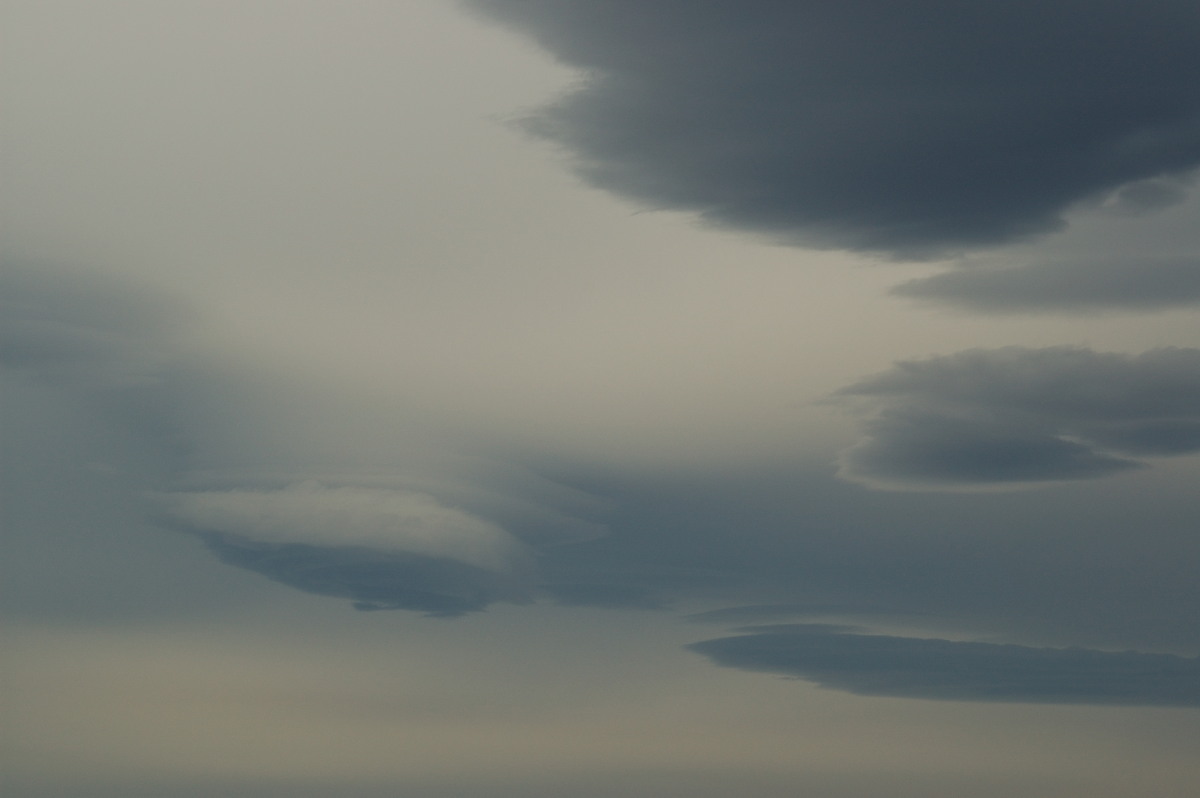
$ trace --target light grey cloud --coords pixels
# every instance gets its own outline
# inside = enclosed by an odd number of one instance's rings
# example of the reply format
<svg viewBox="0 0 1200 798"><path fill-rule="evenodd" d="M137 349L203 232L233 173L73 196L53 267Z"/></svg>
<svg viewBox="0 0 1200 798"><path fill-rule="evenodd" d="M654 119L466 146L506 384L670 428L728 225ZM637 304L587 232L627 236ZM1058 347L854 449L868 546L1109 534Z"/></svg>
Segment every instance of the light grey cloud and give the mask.
<svg viewBox="0 0 1200 798"><path fill-rule="evenodd" d="M194 540L166 533L151 522L144 493L165 488L187 465L193 443L178 402L179 379L183 373L178 343L190 317L187 307L136 284L54 264L6 261L0 265L0 421L4 443L0 481L4 559L3 610L9 618L116 624L144 622L149 619L224 610L250 594L233 580L220 580Z"/></svg>
<svg viewBox="0 0 1200 798"><path fill-rule="evenodd" d="M148 363L137 380L106 388L86 377L100 367L81 354L68 370L61 359L29 358L4 372L15 392L5 401L10 478L9 529L24 529L14 553L25 610L69 615L139 602L168 573L196 584L220 583L207 598L228 606L223 590L256 601L289 593L253 575L365 604L448 614L529 598L622 610L787 604L840 617L961 614L989 628L1009 624L1023 630L1035 614L1047 639L1194 646L1196 630L1185 608L1196 604L1194 543L1187 494L1168 489L1142 497L1090 485L1085 499L1050 492L1039 496L939 495L870 492L832 479L819 451L781 463L724 467L706 475L585 465L567 458L493 446L488 458L412 450L399 430L411 419L388 408L366 414L351 400L299 412L312 386L273 383L259 370L224 372L188 360L171 344L173 327L131 324L125 336L135 353L154 343L156 359L101 355L122 362ZM1123 460L1190 446L1180 432L1188 393L1153 375L1171 373L1169 349L1150 364L1098 373L1050 354L1045 368L1017 352L1006 367L999 355L981 357L979 397L954 401L991 407L1004 390L1024 389L1044 417L1049 402L1107 395L1119 406L1144 405L1142 415L1090 425L1091 441L1114 439ZM44 314L64 321L114 311L129 322L159 306L155 298L115 284L96 292L45 268L36 284ZM188 498L189 536L156 529L147 493ZM888 384L864 402L897 402L922 390ZM136 529L141 556L121 555L105 542L129 540ZM372 437L340 437L345 418L359 418ZM1036 389L1029 376L1062 373L1064 386ZM954 380L921 378L914 381L940 396ZM197 541L234 568L212 568ZM189 588L186 601L204 605L203 590ZM1166 563L1150 563L1143 543L1157 556L1170 551ZM1186 350L1180 350L1179 375L1191 370ZM1067 407L1059 415L1077 420L1088 414ZM334 444L312 447L313 431ZM1108 360L1083 352L1084 365ZM1147 561L1137 569L1113 565Z"/></svg>
<svg viewBox="0 0 1200 798"><path fill-rule="evenodd" d="M851 633L843 627L793 624L744 628L746 634L698 642L688 647L722 666L790 675L828 688L862 695L914 698L937 700L1200 707L1200 659L1130 651L1114 652L1078 648L1066 649Z"/></svg>
<svg viewBox="0 0 1200 798"><path fill-rule="evenodd" d="M327 487L315 481L307 481L274 491L241 490L173 493L163 496L168 515L182 524L200 530L237 535L265 543L332 544L455 559L487 570L504 571L518 569L526 557L519 542L502 528L463 511L445 506L430 496L415 492L349 487Z"/></svg>
<svg viewBox="0 0 1200 798"><path fill-rule="evenodd" d="M194 534L221 560L305 591L352 599L362 609L401 608L448 616L481 609L496 601L527 602L537 588L537 559L540 551L605 534L595 519L602 508L589 497L497 459L457 457L450 451L405 448L412 441L400 433L381 443L390 461L354 469L356 448L348 443L340 453L305 447L294 426L271 432L279 386L252 384L255 376L212 367L212 357L185 356L184 326L172 303L134 286L83 271L9 264L1 272L5 423L12 454L38 452L35 462L6 461L32 493L7 501L23 567L13 605L59 606L70 602L38 597L54 593L54 575L105 564L92 554L83 562L61 551L62 541L38 530L85 524L118 541L132 536L113 530L123 525L151 535L165 527ZM68 487L97 511L92 517L84 509L45 500ZM349 404L323 408L326 427L356 415L357 407ZM405 417L375 419L378 430ZM73 437L58 433L63 424L74 430ZM97 498L104 484L115 495Z"/></svg>
<svg viewBox="0 0 1200 798"><path fill-rule="evenodd" d="M54 264L30 262L6 258L0 264L0 364L9 369L35 373L39 378L93 392L150 387L161 384L171 359L173 340L190 315L185 304L128 282Z"/></svg>
<svg viewBox="0 0 1200 798"><path fill-rule="evenodd" d="M843 454L842 473L849 478L888 485L964 487L1094 478L1144 465L1140 457L1185 454L1200 451L1200 349L1165 348L1134 355L1095 352L1086 348L1058 347L1038 349L1010 347L992 350L979 349L898 364L891 370L840 390L839 397L863 400L877 412L865 425L866 438Z"/></svg>
<svg viewBox="0 0 1200 798"><path fill-rule="evenodd" d="M1089 312L1105 310L1150 310L1184 306L1200 302L1200 257L1150 258L1130 256L1084 258L1004 267L964 268L906 282L894 288L891 293L899 296L954 305L973 311L994 312Z"/></svg>
<svg viewBox="0 0 1200 798"><path fill-rule="evenodd" d="M188 446L172 406L180 375L178 346L180 337L193 318L187 304L134 283L60 265L4 258L0 263L0 367L17 380L27 380L87 404L90 411L123 428L179 466Z"/></svg>
<svg viewBox="0 0 1200 798"><path fill-rule="evenodd" d="M1200 165L1200 90L1192 76L1200 69L1200 10L1184 0L1161 0L1135 4L1073 0L984 4L929 0L903 4L881 0L843 4L731 0L591 3L581 0L472 0L484 14L525 31L559 59L584 73L575 89L530 117L527 128L567 148L585 180L653 207L693 211L712 224L767 233L786 241L915 257L1009 241L1057 229L1068 206L1120 191L1121 203L1144 210L1179 200L1174 177Z"/></svg>
<svg viewBox="0 0 1200 798"><path fill-rule="evenodd" d="M1190 189L1195 185L1195 172L1169 175L1161 175L1128 184L1105 199L1105 207L1114 213L1133 216L1149 213L1173 206L1186 201Z"/></svg>

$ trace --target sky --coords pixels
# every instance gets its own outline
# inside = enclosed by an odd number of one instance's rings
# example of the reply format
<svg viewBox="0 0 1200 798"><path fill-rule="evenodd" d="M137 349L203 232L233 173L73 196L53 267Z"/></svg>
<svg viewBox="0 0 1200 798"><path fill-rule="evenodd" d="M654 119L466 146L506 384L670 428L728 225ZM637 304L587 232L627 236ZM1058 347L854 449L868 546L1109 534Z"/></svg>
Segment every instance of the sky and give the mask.
<svg viewBox="0 0 1200 798"><path fill-rule="evenodd" d="M15 798L383 796L939 798L1189 796L1200 779L1200 313L1200 8L1191 0L787 3L758 0L253 0L0 0L4 231L0 283L3 449L3 794Z"/></svg>

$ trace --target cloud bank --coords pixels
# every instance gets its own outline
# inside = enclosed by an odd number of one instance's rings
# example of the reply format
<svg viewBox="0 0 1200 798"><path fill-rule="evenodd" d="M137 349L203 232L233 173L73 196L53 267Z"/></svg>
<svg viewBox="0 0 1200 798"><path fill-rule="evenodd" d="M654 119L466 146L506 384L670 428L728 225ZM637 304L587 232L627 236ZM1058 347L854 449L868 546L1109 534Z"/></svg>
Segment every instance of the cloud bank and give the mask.
<svg viewBox="0 0 1200 798"><path fill-rule="evenodd" d="M527 129L566 148L585 181L652 207L694 212L713 225L766 233L784 241L918 258L1014 240L1060 228L1062 212L1077 202L1109 195L1145 211L1179 199L1155 187L1200 165L1200 14L1200 8L1185 0L1152 0L1136 4L1090 0L1024 0L995 4L947 0L779 3L772 0L687 0L588 2L584 0L472 0L483 14L526 32L561 61L584 72L577 88L527 119Z"/></svg>
<svg viewBox="0 0 1200 798"><path fill-rule="evenodd" d="M795 624L746 628L747 634L699 642L687 647L722 666L794 676L831 689L863 695L937 700L1200 707L1200 659L1129 651L1113 652L1079 648L1065 649L850 633L845 627Z"/></svg>
<svg viewBox="0 0 1200 798"><path fill-rule="evenodd" d="M865 425L866 438L843 454L842 476L872 483L907 486L971 486L1095 478L1141 466L1143 457L1187 454L1200 451L1200 349L1162 348L1135 355L1095 352L1086 348L1054 347L1039 349L1009 347L995 350L976 349L918 361L900 362L891 370L842 389L839 396L865 401L877 414Z"/></svg>

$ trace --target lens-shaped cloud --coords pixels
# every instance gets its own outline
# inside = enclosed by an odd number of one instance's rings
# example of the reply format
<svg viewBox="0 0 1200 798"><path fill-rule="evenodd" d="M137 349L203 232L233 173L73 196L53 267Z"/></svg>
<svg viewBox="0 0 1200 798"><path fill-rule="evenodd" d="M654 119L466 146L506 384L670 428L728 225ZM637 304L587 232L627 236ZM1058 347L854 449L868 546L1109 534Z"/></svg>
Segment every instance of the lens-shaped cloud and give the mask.
<svg viewBox="0 0 1200 798"><path fill-rule="evenodd" d="M885 486L963 487L1093 478L1144 465L1138 457L1186 454L1200 451L1200 349L1166 348L1130 355L1067 347L1036 349L1011 347L993 350L973 350L917 361L900 362L891 370L842 389L840 397L862 400L877 413L865 425L866 438L843 454L842 476Z"/></svg>
<svg viewBox="0 0 1200 798"><path fill-rule="evenodd" d="M521 601L527 599L532 563L530 550L499 526L465 512L443 505L428 495L403 491L325 486L311 481L272 491L237 490L172 493L161 498L168 520L199 535L224 562L255 571L303 591L353 599L360 609L406 608L444 616L483 608L495 600Z"/></svg>
<svg viewBox="0 0 1200 798"><path fill-rule="evenodd" d="M1175 706L1186 707L1200 706L1200 659L1129 651L1115 652L1075 648L1065 649L850 633L844 627L798 624L746 628L747 634L699 642L688 646L719 665L798 677L827 688L863 695L943 700L1071 704Z"/></svg>

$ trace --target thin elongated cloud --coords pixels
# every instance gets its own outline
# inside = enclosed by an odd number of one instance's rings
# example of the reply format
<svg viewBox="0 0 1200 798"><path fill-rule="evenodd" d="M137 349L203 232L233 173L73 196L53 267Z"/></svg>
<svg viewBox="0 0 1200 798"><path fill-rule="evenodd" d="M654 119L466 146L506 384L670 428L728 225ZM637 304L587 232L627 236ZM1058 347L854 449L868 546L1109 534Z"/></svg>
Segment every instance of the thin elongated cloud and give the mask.
<svg viewBox="0 0 1200 798"><path fill-rule="evenodd" d="M1041 312L1166 309L1200 302L1200 257L1162 258L1117 257L1077 259L997 268L961 269L903 283L892 290L895 295L950 304L973 311L994 312Z"/></svg>
<svg viewBox="0 0 1200 798"><path fill-rule="evenodd" d="M527 119L527 128L567 149L584 180L649 206L695 212L710 224L770 234L785 241L919 258L1010 241L1058 229L1064 211L1081 200L1109 195L1145 210L1179 198L1155 187L1200 165L1200 13L1200 8L1185 0L1152 0L1138 4L1071 0L964 3L948 0L778 3L771 0L689 0L590 2L583 0L473 0L472 7L526 32L564 63L584 71L577 88Z"/></svg>
<svg viewBox="0 0 1200 798"><path fill-rule="evenodd" d="M886 486L978 486L1095 478L1141 466L1145 457L1188 454L1200 451L1200 349L1166 348L1131 355L1068 347L1036 349L1010 347L992 350L980 349L898 364L891 370L842 389L840 397L863 400L877 412L865 425L866 438L843 454L843 476Z"/></svg>
<svg viewBox="0 0 1200 798"><path fill-rule="evenodd" d="M1076 648L1066 649L851 633L846 627L796 624L745 628L746 634L698 642L687 647L720 665L754 671L779 673L810 681L827 688L863 695L944 700L1065 704L1127 705L1200 707L1200 658L1129 651L1115 652Z"/></svg>

